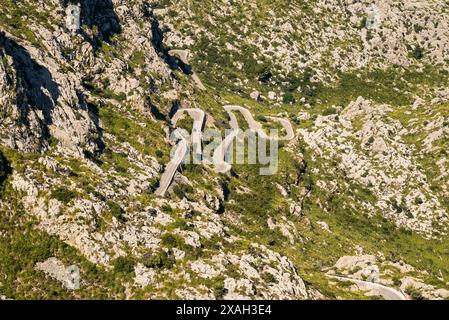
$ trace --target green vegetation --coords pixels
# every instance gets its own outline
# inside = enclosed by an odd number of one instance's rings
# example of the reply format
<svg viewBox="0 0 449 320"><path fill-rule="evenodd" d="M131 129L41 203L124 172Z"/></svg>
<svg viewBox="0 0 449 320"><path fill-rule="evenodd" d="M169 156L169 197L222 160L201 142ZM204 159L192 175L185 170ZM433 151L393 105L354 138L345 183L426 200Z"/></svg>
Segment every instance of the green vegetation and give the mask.
<svg viewBox="0 0 449 320"><path fill-rule="evenodd" d="M22 2L17 3L15 0L3 0L0 9L0 23L2 27L6 28L7 31L16 36L27 40L34 45L41 48L45 47L37 37L30 27L33 23L37 23L43 26L52 33L54 30L54 25L56 22L51 17L48 11L37 10L38 3ZM54 5L48 4L50 6L55 9Z"/></svg>
<svg viewBox="0 0 449 320"><path fill-rule="evenodd" d="M124 214L124 210L116 203L110 200L109 200L105 203L108 205L109 209L109 211L113 217L114 217L119 221L124 222L125 220Z"/></svg>
<svg viewBox="0 0 449 320"><path fill-rule="evenodd" d="M168 269L172 268L175 264L176 262L174 257L172 251L169 250L168 252L164 251L160 251L154 254L150 254L144 255L144 257L142 263L143 263L145 267L151 268L164 269Z"/></svg>
<svg viewBox="0 0 449 320"><path fill-rule="evenodd" d="M381 103L391 104L395 106L410 105L414 100L414 95L410 93L422 94L425 85L436 87L443 84L447 78L447 72L428 66L421 72L411 69L405 70L393 67L385 71L381 70L373 70L362 72L355 74L347 73L339 75L340 81L333 87L324 87L318 84L314 94L314 99L318 99L326 105L332 105L346 106L352 101L356 100L360 95L377 103Z"/></svg>
<svg viewBox="0 0 449 320"><path fill-rule="evenodd" d="M165 246L169 247L170 248L177 247L179 248L183 242L182 238L179 236L178 236L171 234L164 234L161 239L161 243Z"/></svg>
<svg viewBox="0 0 449 320"><path fill-rule="evenodd" d="M405 289L405 293L406 293L414 300L424 300L424 298L420 292L415 288L411 286L409 286Z"/></svg>
<svg viewBox="0 0 449 320"><path fill-rule="evenodd" d="M337 114L337 110L334 108L330 107L330 108L325 109L322 114L324 116L328 116L332 115Z"/></svg>
<svg viewBox="0 0 449 320"><path fill-rule="evenodd" d="M215 279L212 285L214 296L215 298L219 300L223 298L226 292L226 290L224 284L224 279L223 277L219 277Z"/></svg>
<svg viewBox="0 0 449 320"><path fill-rule="evenodd" d="M60 201L65 204L66 204L70 203L73 199L77 198L77 193L68 189L63 187L59 187L52 192L51 196L59 201Z"/></svg>
<svg viewBox="0 0 449 320"><path fill-rule="evenodd" d="M141 67L145 62L145 56L143 52L138 50L137 50L135 51L134 51L131 58L129 62L130 66L133 68Z"/></svg>
<svg viewBox="0 0 449 320"><path fill-rule="evenodd" d="M184 165L181 172L191 183L174 184L172 197L165 202L152 194L159 182L157 176L148 180L149 190L130 195L121 194L108 199L109 192L102 190L92 163L59 155L54 150L59 140L50 137L50 150L46 153L68 168L63 187L52 186L52 192L40 192L45 200L52 197L67 205L80 198L93 199L106 204L105 212L94 213L97 232L105 232L114 217L120 222L119 229L125 229L138 213L158 207L171 219L165 224L154 218L154 228L163 231L159 247L148 254L123 256L111 261L112 271L88 261L74 248L36 228L37 223L22 206L15 191L10 190L8 178L13 167L16 173L25 173L39 183L62 175L36 161L41 156L6 150L0 154L0 293L12 298L129 298L124 291L133 285L134 268L137 262L157 272L157 289L150 285L132 298L176 297L176 290L185 284L175 276L186 270L191 279L189 286L210 288L218 300L226 294L224 276L243 277L237 265L228 265L221 276L211 279L202 279L185 268L189 263L200 258L209 263L212 256L220 252L261 255L252 244L259 243L289 258L309 288L315 288L329 298L363 298L362 294L347 292L348 282L333 287L323 273L343 255L354 255L356 244L367 254L383 254L388 261L402 260L420 270L425 270L424 281L446 288L449 277L449 253L446 235L436 239L425 239L421 235L396 226L378 210L371 216L366 215L366 208L378 200L371 187L355 183L339 167L339 159L327 160L310 150L303 142L280 150L278 175L260 177L258 165L235 165L231 175L216 175L209 166ZM326 85L316 81L323 74L314 72L315 66L285 74L272 56L263 57L258 46L280 50L278 41L263 40L255 46L262 31L284 27L269 20L273 6L277 6L276 14L283 14L294 6L298 20L292 22L296 29L308 23L315 1L293 3L287 0L257 1L257 11L243 3L234 3L232 14L218 15L216 24L203 17L213 11L214 1L191 2L191 19L213 34L215 41L200 32L196 39L189 20L185 25L187 33L194 38L192 66L209 87L205 92L192 88L190 79L177 70L172 72L170 81L146 70L144 52L138 50L126 55L128 67L122 75L138 74L145 96L144 105L153 113L137 112L130 99L133 93L111 91L111 81L105 76L99 81L86 77L83 83L103 131L105 148L95 161L109 181L124 185L151 166L154 157L161 164L168 163L170 147L166 141L169 101L162 98L174 79L181 83L180 101L187 101L204 109L213 123L222 130L229 126L222 104L246 105L265 128L276 127L267 116L284 113L292 120L303 110L311 114L310 120L297 120L295 129L310 127L319 115L338 117L340 108L361 96L376 103L393 105L390 115L410 131L404 138L422 172L426 174L431 189L449 212L449 201L443 191L447 183L436 163L447 156L448 136L436 139L433 152L424 153L424 141L428 134L419 130L435 119L437 112L445 118L443 126L448 126L448 104L435 105L407 112L417 95L428 100L435 88L447 88L448 72L432 66L402 68L398 66L381 69L367 68L343 72L330 70L333 80L326 78ZM36 6L6 0L0 11L0 22L9 32L38 46L40 41L28 28L37 21L44 26L55 23L49 15L36 10ZM35 269L35 264L54 256L63 261L65 265L78 264L82 270L83 289L77 292L67 291L58 283ZM174 204L185 198L192 202L198 201L199 191L216 196L217 185L223 188L224 200L219 199L220 208L211 217L195 208L181 209ZM186 244L182 231L196 231L202 222L224 224L223 235L201 236L199 248ZM107 63L119 58L130 46L103 44L95 54ZM272 101L252 101L247 91L256 89L265 94L271 90L284 92L282 104L274 106ZM298 32L291 32L283 40L300 49L294 58L303 65L307 58ZM386 203L398 213L411 215L405 199L390 198ZM418 66L425 61L427 48L423 45L407 48ZM334 44L330 50L348 47L362 49L356 40L345 40ZM193 120L186 115L176 125L191 132ZM260 270L263 283L274 284L277 280L272 273ZM247 33L237 21L244 21L249 13L253 18ZM249 40L233 51L228 44L237 44L236 35ZM169 10L169 15L178 31L179 16L174 10ZM315 17L317 28L330 27L317 13ZM423 299L418 291L410 287L406 292L416 299ZM411 199L416 206L424 203L427 194ZM175 260L175 248L185 253L184 259ZM164 0L155 5L161 9L174 1ZM401 284L396 270L392 277L395 286ZM61 48L63 56L71 56L73 49ZM241 115L236 114L242 128L248 127ZM321 221L328 223L331 232L322 229ZM140 246L135 249L141 254L149 249ZM415 23L413 30L420 33L423 28ZM148 227L147 222L139 221L138 227ZM368 31L367 40L375 36L374 31ZM354 124L354 129L361 129L361 120ZM156 217L159 209L153 209L150 215ZM369 137L368 144L375 143L374 137ZM281 195L279 188L284 189L288 196Z"/></svg>
<svg viewBox="0 0 449 320"><path fill-rule="evenodd" d="M296 102L294 95L291 93L286 93L283 98L283 103L286 104L292 104Z"/></svg>
<svg viewBox="0 0 449 320"><path fill-rule="evenodd" d="M100 107L100 117L105 127L105 131L114 135L117 139L119 143L128 142L137 150L143 154L157 157L163 162L168 162L169 151L169 147L164 140L164 135L161 124L153 122L146 117L127 110L120 110L110 105ZM119 165L121 161L125 169L133 166L127 160L125 155L120 155L116 153L112 153L106 150L105 155L110 159L105 164L107 167L112 161ZM161 160L161 152L164 156Z"/></svg>
<svg viewBox="0 0 449 320"><path fill-rule="evenodd" d="M16 191L6 188L4 192L9 206L15 210L11 211L0 204L0 231L2 235L0 239L0 294L13 299L103 299L114 297L124 298L123 278L105 270L88 261L75 249L57 238L37 229L36 223L24 209L18 200ZM51 257L57 257L67 266L75 264L81 268L82 290L71 291L66 289L59 283L35 269L36 263L44 261Z"/></svg>
<svg viewBox="0 0 449 320"><path fill-rule="evenodd" d="M423 58L424 56L424 49L418 46L416 47L412 50L412 55L415 59L419 60Z"/></svg>
<svg viewBox="0 0 449 320"><path fill-rule="evenodd" d="M184 114L182 118L177 121L176 126L177 128L181 128L185 130L190 134L192 133L193 127L193 120L189 117Z"/></svg>
<svg viewBox="0 0 449 320"><path fill-rule="evenodd" d="M192 186L184 184L180 184L182 185L178 185L174 186L173 191L176 196L180 199L183 199L185 196L188 200L190 195L194 193L194 188L193 190Z"/></svg>
<svg viewBox="0 0 449 320"><path fill-rule="evenodd" d="M114 260L113 263L114 271L118 273L130 274L134 272L134 261L128 257L125 257L121 256Z"/></svg>
<svg viewBox="0 0 449 320"><path fill-rule="evenodd" d="M262 278L265 282L270 283L277 283L277 281L275 277L274 277L272 273L266 272L262 274Z"/></svg>

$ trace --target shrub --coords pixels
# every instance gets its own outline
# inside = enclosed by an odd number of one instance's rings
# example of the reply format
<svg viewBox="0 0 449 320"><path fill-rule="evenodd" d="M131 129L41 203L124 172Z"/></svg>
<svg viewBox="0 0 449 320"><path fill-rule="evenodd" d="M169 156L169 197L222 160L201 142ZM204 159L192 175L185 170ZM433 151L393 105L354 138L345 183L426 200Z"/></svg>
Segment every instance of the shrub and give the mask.
<svg viewBox="0 0 449 320"><path fill-rule="evenodd" d="M159 159L163 157L164 155L164 153L160 150L156 150L155 154L158 159L159 157Z"/></svg>
<svg viewBox="0 0 449 320"><path fill-rule="evenodd" d="M295 102L295 98L294 98L293 94L289 93L286 93L283 98L283 103L286 104L293 104Z"/></svg>
<svg viewBox="0 0 449 320"><path fill-rule="evenodd" d="M188 194L193 192L193 188L191 186L187 185L178 185L174 187L173 190L176 196L181 199L185 197Z"/></svg>
<svg viewBox="0 0 449 320"><path fill-rule="evenodd" d="M409 287L405 288L405 293L406 293L414 300L424 300L424 298L421 293L417 289L412 286L407 286Z"/></svg>
<svg viewBox="0 0 449 320"><path fill-rule="evenodd" d="M49 146L53 148L56 147L59 142L59 141L56 137L52 136L51 135L48 139L48 142Z"/></svg>
<svg viewBox="0 0 449 320"><path fill-rule="evenodd" d="M270 272L266 272L262 274L262 279L267 283L277 283L277 281L273 274L269 273Z"/></svg>
<svg viewBox="0 0 449 320"><path fill-rule="evenodd" d="M176 262L172 252L160 251L160 252L153 254L148 254L144 256L142 263L143 263L145 267L149 268L168 269L172 268Z"/></svg>
<svg viewBox="0 0 449 320"><path fill-rule="evenodd" d="M154 178L149 179L149 192L152 193L159 187L160 183L159 179L156 177L152 177Z"/></svg>
<svg viewBox="0 0 449 320"><path fill-rule="evenodd" d="M424 50L420 47L418 46L414 49L413 50L412 54L415 59L419 60L423 58L424 56Z"/></svg>
<svg viewBox="0 0 449 320"><path fill-rule="evenodd" d="M338 111L334 108L332 107L325 109L322 114L323 116L327 116L336 114L337 112Z"/></svg>
<svg viewBox="0 0 449 320"><path fill-rule="evenodd" d="M425 29L421 26L417 24L415 24L414 27L414 31L417 33L419 33Z"/></svg>
<svg viewBox="0 0 449 320"><path fill-rule="evenodd" d="M257 115L256 118L257 121L260 122L267 122L267 118L265 116L261 115Z"/></svg>
<svg viewBox="0 0 449 320"><path fill-rule="evenodd" d="M163 204L161 208L161 210L165 213L171 213L173 212L173 208L170 206L166 204Z"/></svg>
<svg viewBox="0 0 449 320"><path fill-rule="evenodd" d="M271 67L270 66L266 64L261 64L263 65L256 66L256 72L258 76L258 80L261 82L266 83L271 79L273 75L271 71Z"/></svg>
<svg viewBox="0 0 449 320"><path fill-rule="evenodd" d="M132 68L136 68L142 66L145 62L145 56L143 52L138 50L135 50L132 55L129 63Z"/></svg>
<svg viewBox="0 0 449 320"><path fill-rule="evenodd" d="M419 205L423 204L424 201L419 197L416 197L415 200L415 205Z"/></svg>
<svg viewBox="0 0 449 320"><path fill-rule="evenodd" d="M224 280L222 277L218 277L215 281L212 286L215 298L218 300L223 299L224 296L227 292L228 291L225 287Z"/></svg>
<svg viewBox="0 0 449 320"><path fill-rule="evenodd" d="M367 24L367 17L365 17L367 16L363 17L360 23L359 29L365 28Z"/></svg>
<svg viewBox="0 0 449 320"><path fill-rule="evenodd" d="M75 198L76 198L77 194L76 192L69 190L63 187L60 187L58 188L52 192L51 196L61 202L65 204L67 204Z"/></svg>
<svg viewBox="0 0 449 320"><path fill-rule="evenodd" d="M124 211L123 210L118 204L114 202L109 200L106 204L108 205L111 215L117 219L118 220L123 222L124 221L125 221L124 215Z"/></svg>
<svg viewBox="0 0 449 320"><path fill-rule="evenodd" d="M5 68L8 64L8 60L6 56L6 55L2 57L2 63L4 67L5 65Z"/></svg>
<svg viewBox="0 0 449 320"><path fill-rule="evenodd" d="M134 261L131 259L130 258L121 256L116 259L115 260L113 263L114 271L120 273L124 273L129 274L133 272L134 270Z"/></svg>
<svg viewBox="0 0 449 320"><path fill-rule="evenodd" d="M179 247L182 245L182 241L179 236L177 236L169 233L163 235L161 241L162 244L169 247Z"/></svg>
<svg viewBox="0 0 449 320"><path fill-rule="evenodd" d="M401 213L408 210L407 209L405 203L402 201L401 203L397 203L399 202L395 199L393 197L390 201L392 207L397 213Z"/></svg>

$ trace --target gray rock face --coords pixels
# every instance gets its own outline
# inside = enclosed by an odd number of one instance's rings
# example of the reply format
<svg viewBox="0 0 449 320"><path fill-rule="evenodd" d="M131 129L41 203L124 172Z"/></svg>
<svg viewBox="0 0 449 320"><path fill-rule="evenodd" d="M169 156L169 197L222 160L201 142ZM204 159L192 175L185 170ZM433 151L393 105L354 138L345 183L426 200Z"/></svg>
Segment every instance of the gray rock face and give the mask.
<svg viewBox="0 0 449 320"><path fill-rule="evenodd" d="M14 38L2 32L0 36L0 54L3 62L0 66L0 99L2 103L2 115L0 139L6 146L27 152L41 152L47 148L51 138L72 154L83 156L83 151L96 152L100 146L94 137L100 133L92 116L88 111L82 92L77 87L79 83L75 75L69 72L63 74L56 67L58 63L50 57L31 48L27 48L18 44Z"/></svg>
<svg viewBox="0 0 449 320"><path fill-rule="evenodd" d="M81 23L86 25L90 28L97 27L99 39L110 41L111 36L121 31L120 20L114 9L114 5L112 0L79 0L73 1L63 0L63 4L66 8L70 5L78 5L80 9L80 17ZM96 41L95 36L92 40Z"/></svg>
<svg viewBox="0 0 449 320"><path fill-rule="evenodd" d="M71 273L70 271L74 268L79 268L75 266L71 266L71 268L67 268L60 260L54 257L52 257L41 263L36 263L35 269L41 271L50 277L58 281L68 289L72 290L75 289L79 289L79 284L80 278L76 279L76 288L74 287L70 277Z"/></svg>
<svg viewBox="0 0 449 320"><path fill-rule="evenodd" d="M332 116L320 117L315 121L315 128L310 132L301 129L305 141L313 151L320 155L324 155L327 149L330 153L333 160L336 156L340 161L338 167L344 170L353 181L359 181L373 190L377 197L377 202L374 207L366 202L364 210L371 216L377 211L397 224L422 233L428 236L439 232L434 228L437 223L445 224L448 219L448 214L438 197L430 191L430 185L424 172L418 167L414 156L415 146L406 143L401 136L409 134L408 130L398 121L388 117L389 112L393 112L393 107L386 105L376 105L360 96L356 101L351 102L342 112L339 117ZM437 130L427 136L424 142L431 151L432 141L442 137L443 130L438 124L443 122L440 116L440 120L428 125L428 131ZM361 118L363 125L357 129L353 127L353 123ZM359 140L359 145L353 142L350 137Z"/></svg>
<svg viewBox="0 0 449 320"><path fill-rule="evenodd" d="M80 14L81 14L79 5L72 5L74 4L67 6L65 13L66 13L66 27L74 34L78 31L79 31L81 25Z"/></svg>
<svg viewBox="0 0 449 320"><path fill-rule="evenodd" d="M260 92L256 91L255 91L251 93L250 96L253 100L258 101L262 100L261 99L261 95Z"/></svg>

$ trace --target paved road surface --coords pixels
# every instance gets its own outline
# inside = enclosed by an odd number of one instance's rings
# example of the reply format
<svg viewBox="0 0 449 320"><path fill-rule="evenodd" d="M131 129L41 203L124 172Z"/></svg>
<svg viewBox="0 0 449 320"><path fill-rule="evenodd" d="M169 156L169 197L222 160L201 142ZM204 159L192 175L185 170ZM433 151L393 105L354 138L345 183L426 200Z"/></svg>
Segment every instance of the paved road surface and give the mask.
<svg viewBox="0 0 449 320"><path fill-rule="evenodd" d="M235 105L227 105L223 107L229 115L230 119L230 125L232 130L214 152L213 161L216 173L223 173L227 172L231 169L231 165L225 161L225 155L227 150L239 133L239 127L237 119L233 112L237 111L241 113L247 123L250 130L257 133L261 138L269 140L271 138L266 135L260 123L256 121L249 110L243 107ZM289 120L276 117L267 117L282 124L287 133L285 137L278 137L277 140L292 140L295 136L293 128Z"/></svg>
<svg viewBox="0 0 449 320"><path fill-rule="evenodd" d="M177 56L183 63L190 66L190 52L187 50L171 50L170 49L169 54L173 56ZM196 73L192 71L191 77L196 84L198 88L202 90L206 90L206 88Z"/></svg>
<svg viewBox="0 0 449 320"><path fill-rule="evenodd" d="M243 116L245 120L248 124L249 129L253 131L258 133L261 138L269 140L273 138L267 136L260 123L255 120L253 116L249 110L243 107L239 106L224 106L224 108L230 115L234 111L239 111ZM293 128L289 120L287 119L276 117L268 117L266 118L279 122L283 127L287 133L285 137L278 137L277 140L292 140L295 136Z"/></svg>
<svg viewBox="0 0 449 320"><path fill-rule="evenodd" d="M195 148L195 152L198 156L202 154L202 131L205 120L205 112L200 109L196 109L191 108L187 109L181 109L173 116L172 121L173 126L176 127L176 123L184 112L187 112L194 121L193 126L193 132L191 133L192 137L192 144Z"/></svg>
<svg viewBox="0 0 449 320"><path fill-rule="evenodd" d="M164 196L173 179L174 176L179 166L181 165L188 150L188 146L190 142L185 139L180 132L176 130L175 134L180 140L177 145L174 154L165 169L160 181L160 185L155 194L159 196ZM202 154L202 146L201 142L202 138L202 129L205 119L205 112L200 109L179 109L172 119L172 123L174 127L181 116L186 111L194 120L192 136L192 143L195 148L195 152L198 156Z"/></svg>
<svg viewBox="0 0 449 320"><path fill-rule="evenodd" d="M266 137L264 132L263 131L262 126L259 122L255 121L250 111L247 109L243 107L234 105L228 105L223 107L228 113L228 114L232 114L233 111L237 111L241 113L247 123L250 130L256 132L262 137Z"/></svg>
<svg viewBox="0 0 449 320"><path fill-rule="evenodd" d="M277 117L268 117L266 118L271 119L280 123L286 131L286 136L284 137L279 137L278 140L283 141L288 141L294 139L295 135L293 128L290 121L286 119Z"/></svg>
<svg viewBox="0 0 449 320"><path fill-rule="evenodd" d="M176 146L175 152L170 161L167 165L163 174L160 181L160 186L154 193L159 196L164 196L166 192L172 181L176 171L183 161L184 157L187 152L188 148L188 141L182 137Z"/></svg>
<svg viewBox="0 0 449 320"><path fill-rule="evenodd" d="M224 106L225 110L227 111L230 118L230 124L231 130L229 134L225 138L222 142L215 150L213 156L213 161L215 168L215 172L220 173L226 173L231 169L231 165L225 161L225 156L228 149L234 140L237 136L239 132L239 128L238 121L234 114L226 109L233 106Z"/></svg>
<svg viewBox="0 0 449 320"><path fill-rule="evenodd" d="M349 278L338 276L329 276L341 281L348 281L352 282L357 285L360 290L365 291L369 291L373 295L382 296L386 300L407 300L406 296L401 292L395 289L376 283L369 282L356 279Z"/></svg>
<svg viewBox="0 0 449 320"><path fill-rule="evenodd" d="M159 188L155 191L156 195L163 196L169 187L178 168L181 164L188 149L188 146L190 142L194 145L196 155L202 156L202 131L205 119L205 112L200 109L181 109L176 112L172 119L172 123L174 127L182 114L186 112L192 117L194 121L191 141L187 141L180 133L177 135L180 140L177 145L174 156L167 165L164 173L161 178ZM233 111L237 111L241 113L248 124L249 128L261 137L265 139L269 139L265 133L260 123L255 121L250 111L243 107L234 105L227 105L223 107L229 115L230 119L231 132L225 138L219 146L214 150L213 159L213 163L215 167L215 172L222 173L228 172L231 168L231 164L227 163L225 157L227 151L239 132L239 126L238 121ZM287 133L285 137L277 138L279 140L290 140L294 138L294 132L289 120L275 117L268 117L271 119L280 122L285 129ZM181 51L180 55L182 59L187 59L187 52Z"/></svg>

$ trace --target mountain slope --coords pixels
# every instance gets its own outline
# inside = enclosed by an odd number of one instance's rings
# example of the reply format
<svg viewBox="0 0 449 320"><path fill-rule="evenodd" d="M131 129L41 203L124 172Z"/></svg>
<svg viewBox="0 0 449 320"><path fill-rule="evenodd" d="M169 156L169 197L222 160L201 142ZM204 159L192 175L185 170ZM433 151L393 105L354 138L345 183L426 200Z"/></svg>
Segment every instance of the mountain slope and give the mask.
<svg viewBox="0 0 449 320"><path fill-rule="evenodd" d="M449 206L448 198L449 68L448 4L444 1L416 1L406 4L396 1L163 1L125 0L28 1L3 1L0 7L0 185L0 295L10 298L235 299L329 299L366 298L363 292L327 276L334 273L365 279L374 265L383 284L402 290L414 298L447 298L449 274L448 252L446 247ZM230 174L217 174L211 165L186 164L177 172L165 198L154 195L170 155L171 116L181 108L198 108L206 111L206 128L227 129L230 121L223 105L244 105L267 130L273 125L268 116L281 116L292 121L296 136L291 142L280 142L278 174L260 177L259 165L235 164ZM52 270L75 265L80 269L80 290L70 290ZM82 29L72 33L66 26L67 5L80 4ZM378 27L365 26L374 8L379 15ZM191 118L183 117L176 126L191 129Z"/></svg>

